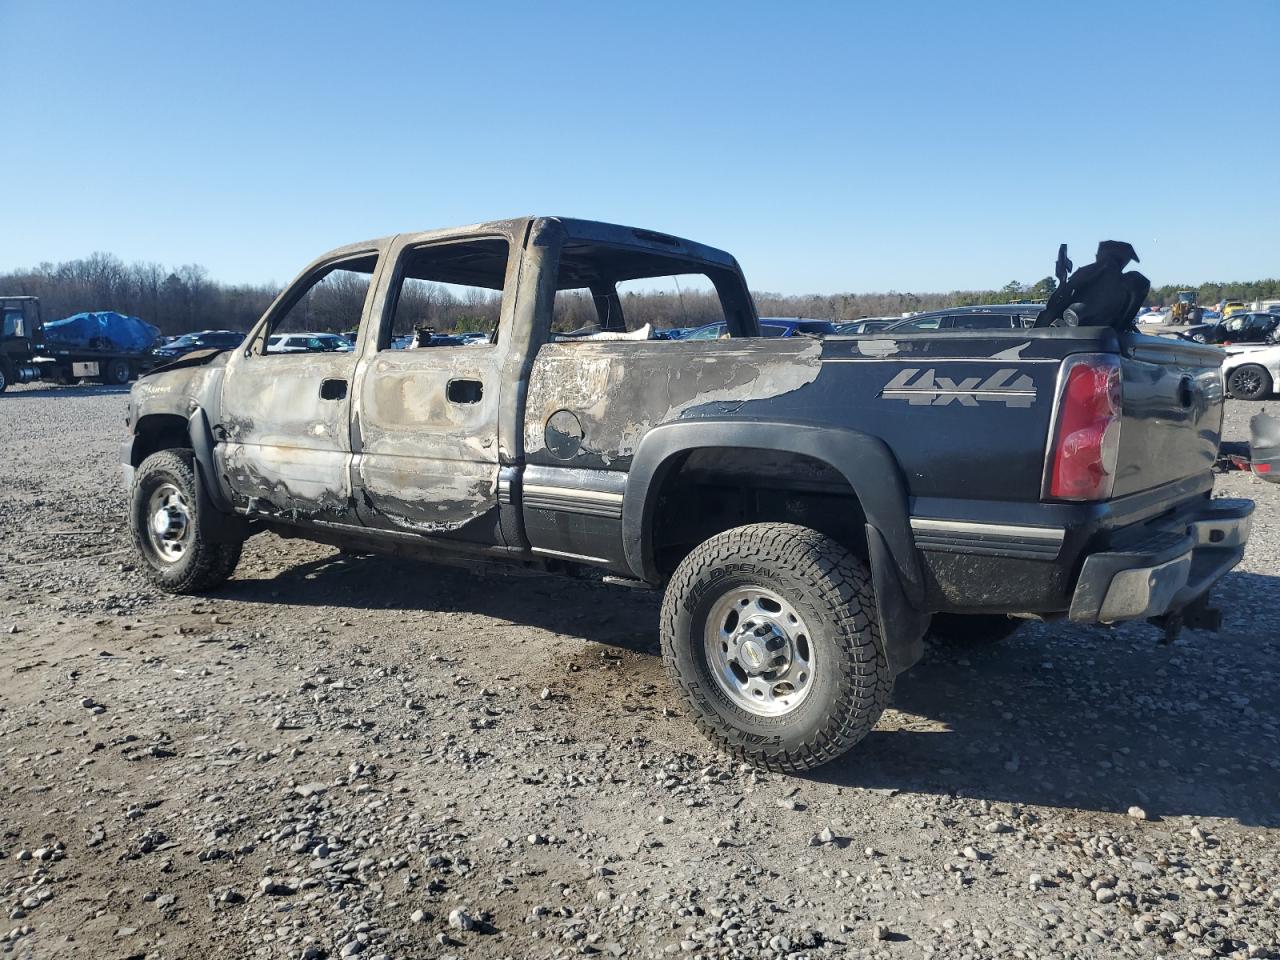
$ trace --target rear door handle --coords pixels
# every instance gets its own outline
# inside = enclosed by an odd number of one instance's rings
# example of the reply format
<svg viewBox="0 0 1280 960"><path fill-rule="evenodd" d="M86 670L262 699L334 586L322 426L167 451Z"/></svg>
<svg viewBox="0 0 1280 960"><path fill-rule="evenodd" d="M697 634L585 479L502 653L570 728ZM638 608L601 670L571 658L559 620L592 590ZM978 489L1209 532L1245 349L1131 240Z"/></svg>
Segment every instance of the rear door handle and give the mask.
<svg viewBox="0 0 1280 960"><path fill-rule="evenodd" d="M320 398L323 400L339 400L343 399L347 396L348 386L347 379L327 378L321 381L320 390Z"/></svg>
<svg viewBox="0 0 1280 960"><path fill-rule="evenodd" d="M450 402L460 404L471 404L478 403L483 397L483 386L481 381L468 379L453 379L447 383L447 398Z"/></svg>

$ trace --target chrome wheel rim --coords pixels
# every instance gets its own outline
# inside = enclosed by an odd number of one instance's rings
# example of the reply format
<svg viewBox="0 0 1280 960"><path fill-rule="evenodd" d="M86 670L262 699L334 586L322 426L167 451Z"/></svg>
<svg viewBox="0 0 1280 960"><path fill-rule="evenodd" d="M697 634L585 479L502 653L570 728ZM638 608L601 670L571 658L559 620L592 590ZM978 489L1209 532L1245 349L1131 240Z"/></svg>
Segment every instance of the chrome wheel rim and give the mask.
<svg viewBox="0 0 1280 960"><path fill-rule="evenodd" d="M759 586L742 586L731 589L716 601L708 616L704 630L704 648L710 671L718 687L736 705L757 716L777 717L792 712L805 700L814 682L814 653L811 633L796 609L776 592Z"/></svg>
<svg viewBox="0 0 1280 960"><path fill-rule="evenodd" d="M184 555L189 546L193 533L193 527L189 504L184 493L173 484L165 483L158 487L151 495L148 502L147 527L149 541L157 556L166 563L175 563Z"/></svg>

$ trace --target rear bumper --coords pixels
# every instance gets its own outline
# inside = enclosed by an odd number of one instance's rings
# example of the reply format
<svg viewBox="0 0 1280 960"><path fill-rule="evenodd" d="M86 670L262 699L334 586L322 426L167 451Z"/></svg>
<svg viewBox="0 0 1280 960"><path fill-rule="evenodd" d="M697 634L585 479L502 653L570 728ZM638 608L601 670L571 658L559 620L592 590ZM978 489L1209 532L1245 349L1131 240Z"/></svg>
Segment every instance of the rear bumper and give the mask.
<svg viewBox="0 0 1280 960"><path fill-rule="evenodd" d="M1185 607L1204 594L1242 558L1251 528L1252 500L1207 500L1193 511L1180 513L1174 521L1145 532L1143 539L1120 548L1088 555L1084 560L1070 606L1069 619L1080 622L1113 622L1154 617Z"/></svg>

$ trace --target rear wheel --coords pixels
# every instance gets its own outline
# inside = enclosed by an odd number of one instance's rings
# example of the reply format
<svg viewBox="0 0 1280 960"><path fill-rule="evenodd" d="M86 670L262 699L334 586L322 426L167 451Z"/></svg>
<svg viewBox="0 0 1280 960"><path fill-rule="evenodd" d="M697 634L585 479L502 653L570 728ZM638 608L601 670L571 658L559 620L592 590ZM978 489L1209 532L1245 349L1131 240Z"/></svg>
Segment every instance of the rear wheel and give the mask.
<svg viewBox="0 0 1280 960"><path fill-rule="evenodd" d="M10 380L8 365L4 358L0 356L0 393L3 393L8 387Z"/></svg>
<svg viewBox="0 0 1280 960"><path fill-rule="evenodd" d="M186 450L165 450L149 456L138 469L131 494L130 527L135 548L143 564L144 573L153 584L165 592L183 594L200 592L220 585L232 575L240 557L242 543L211 543L202 536L192 454Z"/></svg>
<svg viewBox="0 0 1280 960"><path fill-rule="evenodd" d="M1272 379L1266 368L1257 364L1244 364L1234 369L1227 378L1227 390L1232 397L1242 400L1262 400L1272 393Z"/></svg>
<svg viewBox="0 0 1280 960"><path fill-rule="evenodd" d="M961 615L940 613L933 616L928 633L941 642L951 644L984 644L1000 642L1015 634L1023 624L1021 620L1002 615Z"/></svg>
<svg viewBox="0 0 1280 960"><path fill-rule="evenodd" d="M116 358L106 362L102 374L102 381L107 384L118 385L128 383L131 377L131 369L127 360Z"/></svg>
<svg viewBox="0 0 1280 960"><path fill-rule="evenodd" d="M762 523L732 529L707 540L683 560L671 578L662 605L661 634L664 661L699 728L724 751L765 770L802 771L829 762L849 750L871 731L889 700L893 684L884 655L874 594L866 566L841 544L808 528L790 524Z"/></svg>

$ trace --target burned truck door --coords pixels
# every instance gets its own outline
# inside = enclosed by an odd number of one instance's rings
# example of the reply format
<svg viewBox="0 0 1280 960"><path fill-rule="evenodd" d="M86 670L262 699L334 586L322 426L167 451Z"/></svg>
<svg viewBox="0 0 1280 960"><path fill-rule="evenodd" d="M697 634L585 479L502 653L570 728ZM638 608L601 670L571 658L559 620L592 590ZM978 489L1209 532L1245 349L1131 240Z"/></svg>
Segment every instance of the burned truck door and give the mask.
<svg viewBox="0 0 1280 960"><path fill-rule="evenodd" d="M466 540L487 545L502 545L496 495L499 460L498 428L503 364L510 346L510 301L505 291L514 286L513 238L505 236L437 237L427 234L396 238L374 310L381 323L366 333L353 410L353 470L358 486L358 510L366 525Z"/></svg>
<svg viewBox="0 0 1280 960"><path fill-rule="evenodd" d="M349 474L351 387L359 354L353 351L327 351L334 341L310 337L318 349L287 353L284 345L298 339L287 334L346 331L361 324L374 287L373 282L380 262L378 249L345 251L310 268L274 303L242 348L230 357L223 385L219 452L221 468L239 502L254 512L281 515L289 519L359 524L352 503Z"/></svg>

